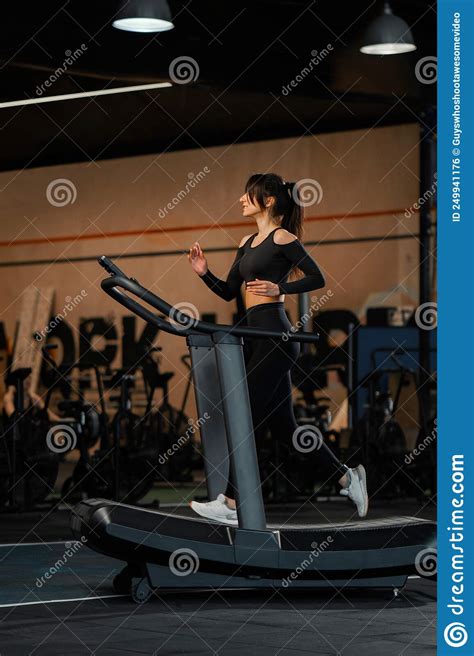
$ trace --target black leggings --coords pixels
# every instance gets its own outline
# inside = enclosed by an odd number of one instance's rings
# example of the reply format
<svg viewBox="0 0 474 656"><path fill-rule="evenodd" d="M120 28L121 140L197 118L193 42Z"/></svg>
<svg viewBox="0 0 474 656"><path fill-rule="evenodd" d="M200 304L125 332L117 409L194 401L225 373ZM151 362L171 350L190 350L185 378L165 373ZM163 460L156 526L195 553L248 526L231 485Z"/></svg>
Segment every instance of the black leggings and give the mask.
<svg viewBox="0 0 474 656"><path fill-rule="evenodd" d="M299 342L266 339L264 340L248 340L246 344L246 369L252 417L255 435L257 435L267 423L273 439L279 440L281 444L289 444L298 428L293 411L292 390L290 371L298 357L300 350ZM247 326L263 328L289 334L293 332L282 302L272 302L250 307L245 317ZM347 472L347 467L340 462L328 446L322 441L318 454L323 460L330 474L337 473L339 477ZM225 495L235 500L236 496L231 473ZM297 448L290 444L290 448ZM301 436L303 443L305 438Z"/></svg>

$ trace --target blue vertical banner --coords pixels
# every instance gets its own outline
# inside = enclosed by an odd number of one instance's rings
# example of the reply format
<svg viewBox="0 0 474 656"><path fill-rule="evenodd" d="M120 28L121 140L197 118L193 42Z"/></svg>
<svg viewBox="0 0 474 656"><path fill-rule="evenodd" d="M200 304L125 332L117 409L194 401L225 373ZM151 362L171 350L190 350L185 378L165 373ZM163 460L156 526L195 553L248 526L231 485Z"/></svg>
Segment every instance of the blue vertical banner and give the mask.
<svg viewBox="0 0 474 656"><path fill-rule="evenodd" d="M473 656L474 652L474 435L472 416L474 407L473 377L474 307L474 104L473 81L474 53L474 0L439 0L438 7L438 250L439 257L438 334L438 609L437 635L439 656L458 654Z"/></svg>

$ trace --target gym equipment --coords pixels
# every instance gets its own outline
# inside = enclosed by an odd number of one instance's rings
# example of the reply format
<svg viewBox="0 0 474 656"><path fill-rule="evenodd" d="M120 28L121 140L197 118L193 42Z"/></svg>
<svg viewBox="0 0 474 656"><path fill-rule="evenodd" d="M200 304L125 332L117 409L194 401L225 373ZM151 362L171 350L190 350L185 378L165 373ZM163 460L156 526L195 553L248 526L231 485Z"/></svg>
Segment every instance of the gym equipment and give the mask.
<svg viewBox="0 0 474 656"><path fill-rule="evenodd" d="M79 423L75 424L80 456L71 478L65 482L61 496L66 497L73 492L87 495L88 497L100 495L127 502L136 503L152 488L155 475L156 450L149 445L142 443L141 418L131 411L130 389L133 383L134 376L128 371L120 369L113 374L109 383L112 390L118 389L118 407L109 423L105 408L103 376L99 366L94 367L101 410L98 420L98 427L100 434L100 446L90 455L87 434L81 428ZM80 400L72 403L77 412L77 420L87 418L85 411L89 406Z"/></svg>
<svg viewBox="0 0 474 656"><path fill-rule="evenodd" d="M67 398L58 403L58 410L66 415L58 422L59 434L65 425L70 437L74 436L72 448L78 447L79 456L71 476L65 480L61 490L61 498L69 502L76 501L86 495L91 496L103 495L114 499L135 503L147 493L153 485L155 470L153 463L157 453L141 443L140 417L131 412L130 387L133 381L133 374L125 370L117 370L110 381L110 387L119 389L118 408L109 424L105 405L103 375L98 365L93 366L98 392L100 413L85 398L79 386L74 390L77 397L73 401L70 397L71 390L70 375L73 369L82 367L80 362L57 366L49 352L57 347L48 344L43 350L43 357L50 367L45 373L45 377L48 382L48 391L46 395L45 410L48 408L52 392L57 386ZM99 448L92 453L88 451L100 440Z"/></svg>
<svg viewBox="0 0 474 656"><path fill-rule="evenodd" d="M164 454L184 435L189 426L189 420L184 411L191 385L191 376L189 372L183 399L179 410L174 408L169 401L168 384L174 376L174 372L161 372L158 361L153 357L155 353L161 352L162 348L155 345L146 352L140 363L147 397L145 413L144 417L140 424L146 443L152 445L159 454ZM192 473L194 449L192 440L187 440L172 457L163 459L160 465L155 468L157 480L167 482L192 481ZM157 389L162 390L162 396L159 404L153 409L153 400ZM188 360L188 354L180 358L186 367Z"/></svg>
<svg viewBox="0 0 474 656"><path fill-rule="evenodd" d="M71 398L72 387L70 377L73 370L81 365L77 362L58 366L50 353L58 347L53 344L49 344L42 348L42 354L44 362L43 378L48 387L45 399L45 412L49 407L53 393L56 388L63 394L63 399L57 403L58 412L63 414L59 422L51 422L51 438L54 443L57 436L61 438L61 434L65 429L68 441L65 446L70 450L77 447L79 451L79 457L75 465L72 475L65 480L61 489L61 498L69 502L75 501L90 493L96 494L101 490L106 490L103 484L104 479L95 469L91 463L89 451L97 442L99 438L103 441L106 423L105 405L101 404L102 412L99 414L94 406L86 401L80 389L75 390L78 396L77 400ZM58 450L62 455L66 451L59 446ZM100 381L98 387L100 389Z"/></svg>
<svg viewBox="0 0 474 656"><path fill-rule="evenodd" d="M302 393L293 407L297 424L304 426L312 426L322 437L328 447L333 451L337 458L341 460L340 437L339 432L330 428L332 417L329 404L331 399L326 396L317 396L315 392L320 392L327 385L329 372L336 372L341 382L345 384L346 367L342 364L322 365L319 356L305 353L298 359L293 378L297 387ZM319 480L325 481L318 490L318 495L338 494L334 477L328 480L327 473L322 469L317 451L311 451L306 454L297 452L292 454L294 462L291 469L294 471L300 469L302 473L301 478L296 478L295 485L300 479L302 491L306 493L306 497L310 496Z"/></svg>
<svg viewBox="0 0 474 656"><path fill-rule="evenodd" d="M408 464L404 457L409 457L404 432L394 416L403 384L412 379L416 390L417 414L420 427L418 442L426 440L433 431L433 422L436 411L434 378L436 373L436 330L429 330L431 379L422 387L418 327L380 328L362 326L350 331L348 349L351 365L349 369L348 396L350 408L349 416L352 433L350 451L358 450L358 457L367 466L374 492L378 490L379 495L395 496L400 495L421 497L426 503L426 495L431 496L436 487L436 471L435 446L431 442L431 448L425 452L423 458L417 458ZM394 401L388 391L388 375L399 377ZM383 482L391 477L388 486ZM400 471L391 476L398 468Z"/></svg>
<svg viewBox="0 0 474 656"><path fill-rule="evenodd" d="M379 307L368 307L366 311L366 326L375 327L405 326L413 312L413 308L400 306L394 307L381 306Z"/></svg>
<svg viewBox="0 0 474 656"><path fill-rule="evenodd" d="M47 387L43 410L48 411L54 390L58 388L62 394L64 400L58 402L58 411L65 414L59 423L63 424L69 421L76 426L76 430L87 449L92 448L96 443L101 433L103 414L99 415L95 407L86 400L80 390L80 384L76 391L78 395L78 400L71 400L72 387L70 374L74 368L79 367L79 363L63 364L58 367L50 353L58 347L54 344L49 344L42 348L43 363L49 365L49 369L43 372ZM106 412L104 407L102 413Z"/></svg>
<svg viewBox="0 0 474 656"><path fill-rule="evenodd" d="M142 418L131 411L131 403L130 390L134 381L134 374L128 369L118 369L110 382L112 388L120 388L118 408L111 421L113 441L110 451L110 457L105 462L112 468L107 477L111 484L111 492L114 499L134 503L143 497L152 487L156 475L155 468L157 453L156 445L147 440L143 430ZM96 456L102 458L100 451Z"/></svg>
<svg viewBox="0 0 474 656"><path fill-rule="evenodd" d="M325 525L267 525L262 498L242 348L242 338L261 339L282 339L280 332L210 323L195 319L178 310L125 274L109 259L103 256L98 260L111 276L101 282L103 290L122 305L159 328L186 340L191 354L196 397L200 417L210 417L201 426L210 496L223 489L213 475L213 466L223 474L222 462L229 462L236 480L238 527L231 527L195 517L187 517L133 507L102 499L91 499L78 504L71 515L71 527L75 538L87 541L88 547L128 563L114 581L116 591L131 591L133 599L139 603L148 599L157 587L224 587L339 588L351 586L402 588L410 574L416 574L415 562L420 551L435 547L436 523L408 517ZM315 342L317 335L295 333L285 337L294 341ZM169 321L152 312L147 305L169 317ZM202 388L203 370L208 375ZM219 453L223 460L216 459L215 448Z"/></svg>
<svg viewBox="0 0 474 656"><path fill-rule="evenodd" d="M417 391L419 387L419 378L416 370L405 365L406 348L393 349L379 348L372 351L371 358L374 369L358 383L361 389L367 389L367 401L364 414L357 423L351 437L351 451L357 450L368 471L369 482L374 496L389 498L399 498L405 496L417 496L423 498L423 494L430 496L435 488L436 469L434 439L428 439L434 430L433 419L429 425L425 418L423 405L419 394L416 396L420 421L420 432L417 442L422 442L427 438L428 446L423 445L424 457L411 460L403 428L396 419L403 387L413 382ZM388 380L389 375L397 381L393 396L389 389ZM375 366L380 355L387 366Z"/></svg>
<svg viewBox="0 0 474 656"><path fill-rule="evenodd" d="M406 383L406 373L403 368L399 370L388 367L382 367L371 372L360 384L368 389L368 399L364 416L360 419L351 436L350 448L352 452L356 450L359 458L364 464L367 471L368 485L373 492L373 496L378 496L398 498L403 495L403 482L405 477L399 473L403 464L403 459L407 452L407 446L405 436L402 428L395 418L402 386ZM400 375L394 401L389 390L384 388L382 381L387 373Z"/></svg>
<svg viewBox="0 0 474 656"><path fill-rule="evenodd" d="M348 380L351 426L355 426L364 414L364 407L368 399L368 389L360 385L361 381L374 370L385 364L390 359L390 354L394 353L402 364L408 369L416 367L419 373L420 352L419 347L419 327L387 327L351 326L349 330L346 349L349 355ZM436 372L436 329L425 331L429 335L430 345L430 372ZM419 408L422 413L421 421L426 417L430 416L430 410L421 403ZM417 387L419 393L419 385Z"/></svg>
<svg viewBox="0 0 474 656"><path fill-rule="evenodd" d="M31 374L31 368L21 367L10 372L6 379L6 386L14 386L15 390L14 405L15 409L12 415L5 420L0 440L3 446L0 456L0 506L14 512L32 509L38 504L44 501L53 490L58 473L59 463L59 455L50 449L45 438L51 426L48 417L47 410L31 405L25 406L25 384Z"/></svg>

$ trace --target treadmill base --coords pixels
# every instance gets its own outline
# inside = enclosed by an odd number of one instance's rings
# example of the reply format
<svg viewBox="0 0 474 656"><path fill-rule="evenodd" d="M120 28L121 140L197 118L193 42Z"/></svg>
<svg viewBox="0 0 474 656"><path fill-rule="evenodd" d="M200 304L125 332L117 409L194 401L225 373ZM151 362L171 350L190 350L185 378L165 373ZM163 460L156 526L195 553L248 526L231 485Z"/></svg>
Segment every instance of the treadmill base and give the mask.
<svg viewBox="0 0 474 656"><path fill-rule="evenodd" d="M143 603L153 596L157 596L157 590L189 589L194 588L210 589L241 588L277 589L332 588L336 590L355 588L392 588L395 596L405 586L408 576L404 575L370 578L360 578L332 581L328 579L320 580L302 580L295 579L290 581L260 577L243 577L188 571L177 574L168 567L149 563L139 564L127 564L124 568L114 579L113 585L116 592L120 594L131 594L133 600L137 603Z"/></svg>

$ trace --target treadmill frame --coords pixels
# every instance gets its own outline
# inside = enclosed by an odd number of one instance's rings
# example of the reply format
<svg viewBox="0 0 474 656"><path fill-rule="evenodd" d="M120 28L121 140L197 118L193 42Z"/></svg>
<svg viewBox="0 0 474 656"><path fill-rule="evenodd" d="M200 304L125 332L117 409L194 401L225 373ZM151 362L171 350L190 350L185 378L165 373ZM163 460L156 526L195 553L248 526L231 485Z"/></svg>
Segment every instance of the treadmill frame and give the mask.
<svg viewBox="0 0 474 656"><path fill-rule="evenodd" d="M132 279L127 278L109 258L101 257L98 262L112 275L101 283L105 292L132 312L165 331L186 338L191 358L193 380L199 417L210 417L200 425L209 495L212 499L225 489L230 465L236 483L238 527L232 527L196 518L186 518L98 499L89 499L78 504L72 514L71 527L75 536L97 551L127 562L126 567L115 577L114 586L117 592L131 591L135 601L142 602L152 595L155 588L248 587L282 588L305 587L391 587L397 590L404 585L409 575L418 573L416 565L419 554L428 550L435 552L437 526L434 522L412 518L373 520L343 524L276 528L266 525L243 353L243 337L283 339L279 332L246 327L236 327L199 321L177 310ZM319 550L319 541L332 531L336 537L336 548ZM306 333L292 333L287 339L303 342L315 342L319 336ZM152 312L135 298L168 315L175 325ZM179 570L179 557L191 565L184 571Z"/></svg>

